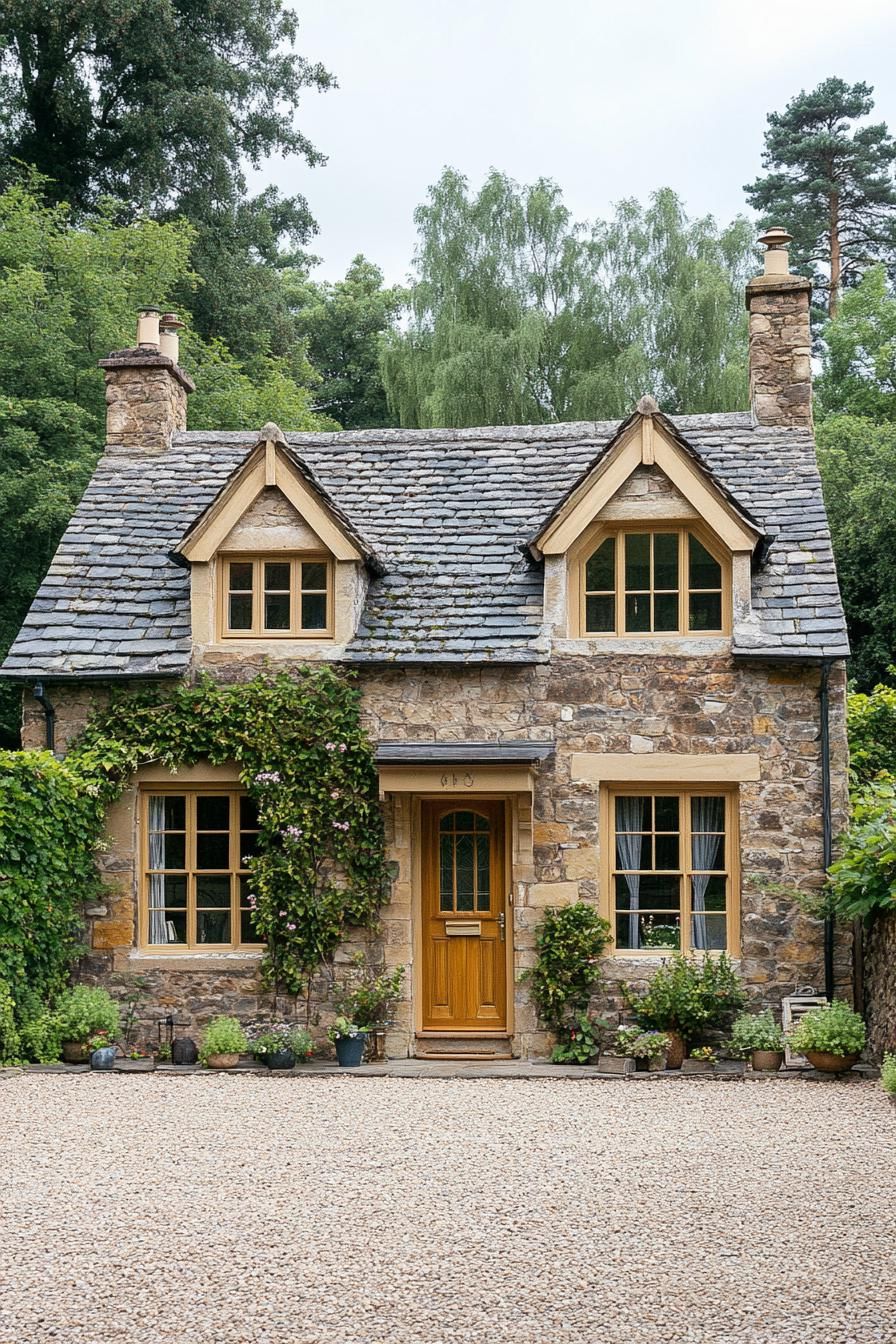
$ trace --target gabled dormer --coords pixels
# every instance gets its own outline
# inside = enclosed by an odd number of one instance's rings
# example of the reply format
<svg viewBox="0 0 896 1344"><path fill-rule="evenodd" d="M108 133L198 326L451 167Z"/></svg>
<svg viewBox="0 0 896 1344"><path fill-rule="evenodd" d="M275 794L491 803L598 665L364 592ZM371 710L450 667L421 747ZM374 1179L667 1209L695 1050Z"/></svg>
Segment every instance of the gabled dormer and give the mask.
<svg viewBox="0 0 896 1344"><path fill-rule="evenodd" d="M261 653L270 656L331 656L353 638L366 594L368 570L379 568L372 551L299 457L291 451L282 432L275 424L267 424L258 441L213 500L193 522L173 554L191 571L191 614L194 654Z"/></svg>
<svg viewBox="0 0 896 1344"><path fill-rule="evenodd" d="M735 626L750 621L751 561L763 534L757 523L709 469L650 397L643 397L637 409L557 505L529 545L534 556L545 561L545 620L554 640L583 642L590 649L630 646L633 641L645 649L674 648L709 639L730 640Z"/></svg>

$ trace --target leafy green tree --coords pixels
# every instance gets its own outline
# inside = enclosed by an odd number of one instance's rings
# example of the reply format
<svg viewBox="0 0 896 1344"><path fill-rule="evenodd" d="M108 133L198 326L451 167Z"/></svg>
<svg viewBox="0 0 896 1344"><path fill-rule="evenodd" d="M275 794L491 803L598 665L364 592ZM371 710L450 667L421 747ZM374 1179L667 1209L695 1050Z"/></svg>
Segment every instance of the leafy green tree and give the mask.
<svg viewBox="0 0 896 1344"><path fill-rule="evenodd" d="M869 690L878 682L885 680L896 650L896 508L893 482L896 477L896 423L878 424L866 416L832 415L821 420L816 429L819 463L852 649L850 672L860 689Z"/></svg>
<svg viewBox="0 0 896 1344"><path fill-rule="evenodd" d="M762 216L764 225L785 225L794 237L793 257L800 270L812 277L817 288L827 291L829 316L837 315L842 291L869 265L881 259L896 267L896 186L893 175L896 145L884 122L855 127L854 123L873 111L872 87L862 82L851 85L834 76L793 98L782 113L769 113L762 162L768 173L744 187L749 202Z"/></svg>
<svg viewBox="0 0 896 1344"><path fill-rule="evenodd" d="M574 418L615 417L627 413L645 390L653 391L667 411L725 410L746 404L745 329L742 289L751 258L749 226L743 220L720 232L711 219L689 221L673 192L659 191L646 209L631 201L621 203L613 221L590 227L574 222L557 186L544 179L524 188L494 170L475 196L460 173L447 169L415 216L419 234L415 281L409 292L407 324L387 338L381 366L390 406L402 425L464 425L498 423L537 423Z"/></svg>
<svg viewBox="0 0 896 1344"><path fill-rule="evenodd" d="M896 423L896 298L888 284L884 267L880 265L867 270L856 287L846 292L838 316L823 328L824 350L822 374L817 383L817 396L821 414L840 413L871 417L874 421Z"/></svg>
<svg viewBox="0 0 896 1344"><path fill-rule="evenodd" d="M189 264L194 231L185 222L120 224L105 207L77 228L68 209L41 201L39 180L33 178L0 193L0 516L3 520L0 553L0 652L7 649L49 564L61 534L87 482L104 441L104 382L96 361L110 351L133 343L135 313L150 294L159 304L170 302L173 292L196 282ZM200 387L189 408L191 428L259 427L273 417L285 428L330 428L332 423L312 413L309 386L316 380L306 360L287 362L265 355L243 364L220 342L207 343L191 332L184 339L184 365L196 376ZM19 699L13 687L0 684L0 742L17 744Z"/></svg>
<svg viewBox="0 0 896 1344"><path fill-rule="evenodd" d="M391 330L404 296L399 288L384 288L382 271L359 254L349 266L343 281L318 284L300 277L289 296L296 313L298 330L306 339L309 359L323 381L314 398L319 409L334 418L346 429L387 426L394 423L389 411L380 368L380 356L384 334Z"/></svg>
<svg viewBox="0 0 896 1344"><path fill-rule="evenodd" d="M283 239L294 249L307 241L315 227L303 196L281 197L275 187L247 200L244 164L258 167L270 154L297 155L313 166L324 159L297 127L296 114L302 93L332 87L331 74L291 50L299 28L296 15L279 0L67 0L7 0L0 8L0 147L7 163L18 160L34 166L47 178L50 197L83 213L94 213L105 196L117 199L123 219L185 217L195 225L193 267L205 280L194 297L196 327L203 336L222 336L241 358L259 352L287 356L296 338L279 275ZM173 296L183 305L192 295L181 287Z"/></svg>

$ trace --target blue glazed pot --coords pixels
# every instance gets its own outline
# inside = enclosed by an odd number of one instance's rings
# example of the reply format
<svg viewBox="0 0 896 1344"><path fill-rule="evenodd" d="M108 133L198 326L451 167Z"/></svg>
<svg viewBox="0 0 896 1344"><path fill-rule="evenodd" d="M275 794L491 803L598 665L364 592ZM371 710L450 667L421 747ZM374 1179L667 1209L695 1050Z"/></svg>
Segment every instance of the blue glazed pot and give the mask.
<svg viewBox="0 0 896 1344"><path fill-rule="evenodd" d="M263 1054L257 1058L270 1069L291 1069L295 1064L295 1056L292 1050L287 1049L279 1051Z"/></svg>
<svg viewBox="0 0 896 1344"><path fill-rule="evenodd" d="M350 1036L340 1037L335 1040L335 1046L338 1063L342 1067L358 1067L362 1062L367 1040L367 1032L361 1032L357 1036L349 1037Z"/></svg>
<svg viewBox="0 0 896 1344"><path fill-rule="evenodd" d="M116 1046L101 1047L90 1054L90 1066L92 1070L103 1071L113 1070L116 1056Z"/></svg>

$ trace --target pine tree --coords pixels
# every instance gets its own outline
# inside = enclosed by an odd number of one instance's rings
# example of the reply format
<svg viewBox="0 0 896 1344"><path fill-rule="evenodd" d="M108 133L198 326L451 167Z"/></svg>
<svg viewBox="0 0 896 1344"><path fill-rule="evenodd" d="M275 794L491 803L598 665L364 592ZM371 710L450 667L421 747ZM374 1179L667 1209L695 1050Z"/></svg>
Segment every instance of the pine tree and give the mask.
<svg viewBox="0 0 896 1344"><path fill-rule="evenodd" d="M833 76L808 93L803 91L788 103L783 113L769 113L762 163L769 172L744 188L749 202L761 214L764 226L783 225L795 236L792 255L796 268L812 278L818 289L827 291L829 317L837 314L843 288L854 282L868 265L881 260L896 271L896 186L893 175L896 145L884 122L854 127L855 121L868 115L874 106L871 86L860 82L851 86Z"/></svg>

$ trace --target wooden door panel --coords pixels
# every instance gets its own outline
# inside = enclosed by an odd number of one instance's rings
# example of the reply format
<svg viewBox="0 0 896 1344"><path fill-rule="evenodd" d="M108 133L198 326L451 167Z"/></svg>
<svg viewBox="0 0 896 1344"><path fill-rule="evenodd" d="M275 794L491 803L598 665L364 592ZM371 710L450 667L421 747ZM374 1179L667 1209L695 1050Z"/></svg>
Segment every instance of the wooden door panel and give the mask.
<svg viewBox="0 0 896 1344"><path fill-rule="evenodd" d="M501 917L505 915L506 877L504 851L504 803L494 801L473 803L467 798L423 803L422 916L424 945L423 1028L447 1030L503 1029L506 1025L506 945L502 938Z"/></svg>

